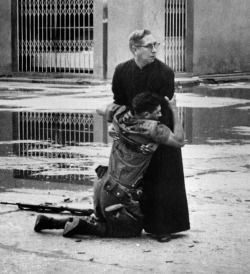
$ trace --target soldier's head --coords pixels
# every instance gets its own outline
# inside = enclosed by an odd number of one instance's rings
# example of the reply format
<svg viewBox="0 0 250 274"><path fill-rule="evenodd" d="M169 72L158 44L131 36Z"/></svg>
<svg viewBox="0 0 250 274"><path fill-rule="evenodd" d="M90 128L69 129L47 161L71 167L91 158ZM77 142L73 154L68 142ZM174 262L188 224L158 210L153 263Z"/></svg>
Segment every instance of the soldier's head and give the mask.
<svg viewBox="0 0 250 274"><path fill-rule="evenodd" d="M132 104L134 115L140 118L152 120L157 120L162 116L161 111L161 100L158 95L147 92L143 92L135 96L132 102Z"/></svg>
<svg viewBox="0 0 250 274"><path fill-rule="evenodd" d="M159 45L159 44L155 39L150 30L144 29L142 30L136 30L131 33L129 37L129 47L134 56L136 63L141 67L153 62L155 60L156 56L157 49Z"/></svg>

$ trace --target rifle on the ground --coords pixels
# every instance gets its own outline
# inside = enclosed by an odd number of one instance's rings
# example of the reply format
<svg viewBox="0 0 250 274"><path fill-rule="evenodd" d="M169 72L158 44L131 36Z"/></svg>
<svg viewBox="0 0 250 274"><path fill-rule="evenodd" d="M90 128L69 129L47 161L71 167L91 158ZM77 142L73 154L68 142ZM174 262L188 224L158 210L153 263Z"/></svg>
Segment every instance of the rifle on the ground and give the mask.
<svg viewBox="0 0 250 274"><path fill-rule="evenodd" d="M53 203L38 204L40 205L34 204L14 203L4 202L0 202L0 204L9 205L16 205L21 210L27 210L45 213L61 213L65 211L67 211L74 215L89 216L94 213L94 210L92 209L83 209L65 206L60 205L58 206L51 204Z"/></svg>

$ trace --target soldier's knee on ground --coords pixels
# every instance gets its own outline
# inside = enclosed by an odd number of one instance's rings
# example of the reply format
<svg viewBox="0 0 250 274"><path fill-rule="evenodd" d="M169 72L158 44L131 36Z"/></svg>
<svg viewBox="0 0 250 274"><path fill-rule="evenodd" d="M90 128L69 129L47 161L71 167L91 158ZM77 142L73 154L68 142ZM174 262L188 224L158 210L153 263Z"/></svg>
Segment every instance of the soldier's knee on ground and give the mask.
<svg viewBox="0 0 250 274"><path fill-rule="evenodd" d="M118 209L108 212L106 212L107 221L109 225L110 229L109 228L110 233L109 237L128 238L135 237L139 237L141 234L143 227L143 223L141 218L136 218L132 215L123 207L119 209Z"/></svg>
<svg viewBox="0 0 250 274"><path fill-rule="evenodd" d="M112 206L106 208L105 210L107 219L112 223L119 226L128 228L129 229L133 229L142 226L142 219L143 218L132 215L129 211L128 212L124 206L120 204Z"/></svg>
<svg viewBox="0 0 250 274"><path fill-rule="evenodd" d="M140 202L134 201L133 202L128 204L124 204L124 208L132 215L136 218L143 218L143 215L140 208L139 203Z"/></svg>

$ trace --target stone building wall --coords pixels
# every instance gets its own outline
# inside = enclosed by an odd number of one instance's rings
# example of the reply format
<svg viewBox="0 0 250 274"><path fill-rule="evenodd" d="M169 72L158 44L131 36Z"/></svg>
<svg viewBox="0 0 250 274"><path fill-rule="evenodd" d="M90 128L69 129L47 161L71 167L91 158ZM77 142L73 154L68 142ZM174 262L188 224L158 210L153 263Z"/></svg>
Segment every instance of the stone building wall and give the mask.
<svg viewBox="0 0 250 274"><path fill-rule="evenodd" d="M12 69L12 61L11 40L11 1L1 0L0 1L0 52L0 75L11 73Z"/></svg>

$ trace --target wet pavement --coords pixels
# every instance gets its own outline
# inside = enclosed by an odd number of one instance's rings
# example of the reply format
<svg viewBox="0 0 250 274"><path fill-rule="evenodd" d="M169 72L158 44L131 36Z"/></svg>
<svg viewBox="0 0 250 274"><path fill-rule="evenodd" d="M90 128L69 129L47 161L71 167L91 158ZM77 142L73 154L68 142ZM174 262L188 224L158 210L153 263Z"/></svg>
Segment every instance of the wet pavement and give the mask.
<svg viewBox="0 0 250 274"><path fill-rule="evenodd" d="M191 224L191 230L184 233L176 234L171 242L164 244L159 243L144 234L140 239L123 240L113 239L99 239L92 237L83 237L76 239L64 239L61 235L61 231L46 232L41 234L32 231L37 213L17 210L15 206L0 205L0 252L2 273L142 273L248 273L250 269L248 257L250 249L249 224L250 202L249 194L250 144L250 81L212 84L199 83L194 86L178 84L176 97L179 114L186 132L186 146L182 149ZM64 83L36 83L0 81L0 201L37 203L50 202L62 203L66 199L70 199L72 205L85 208L92 206L92 184L95 174L94 169L100 164L107 164L112 139L107 136L107 123L94 112L96 108L112 101L111 87L109 83L101 83L97 85L84 85Z"/></svg>

